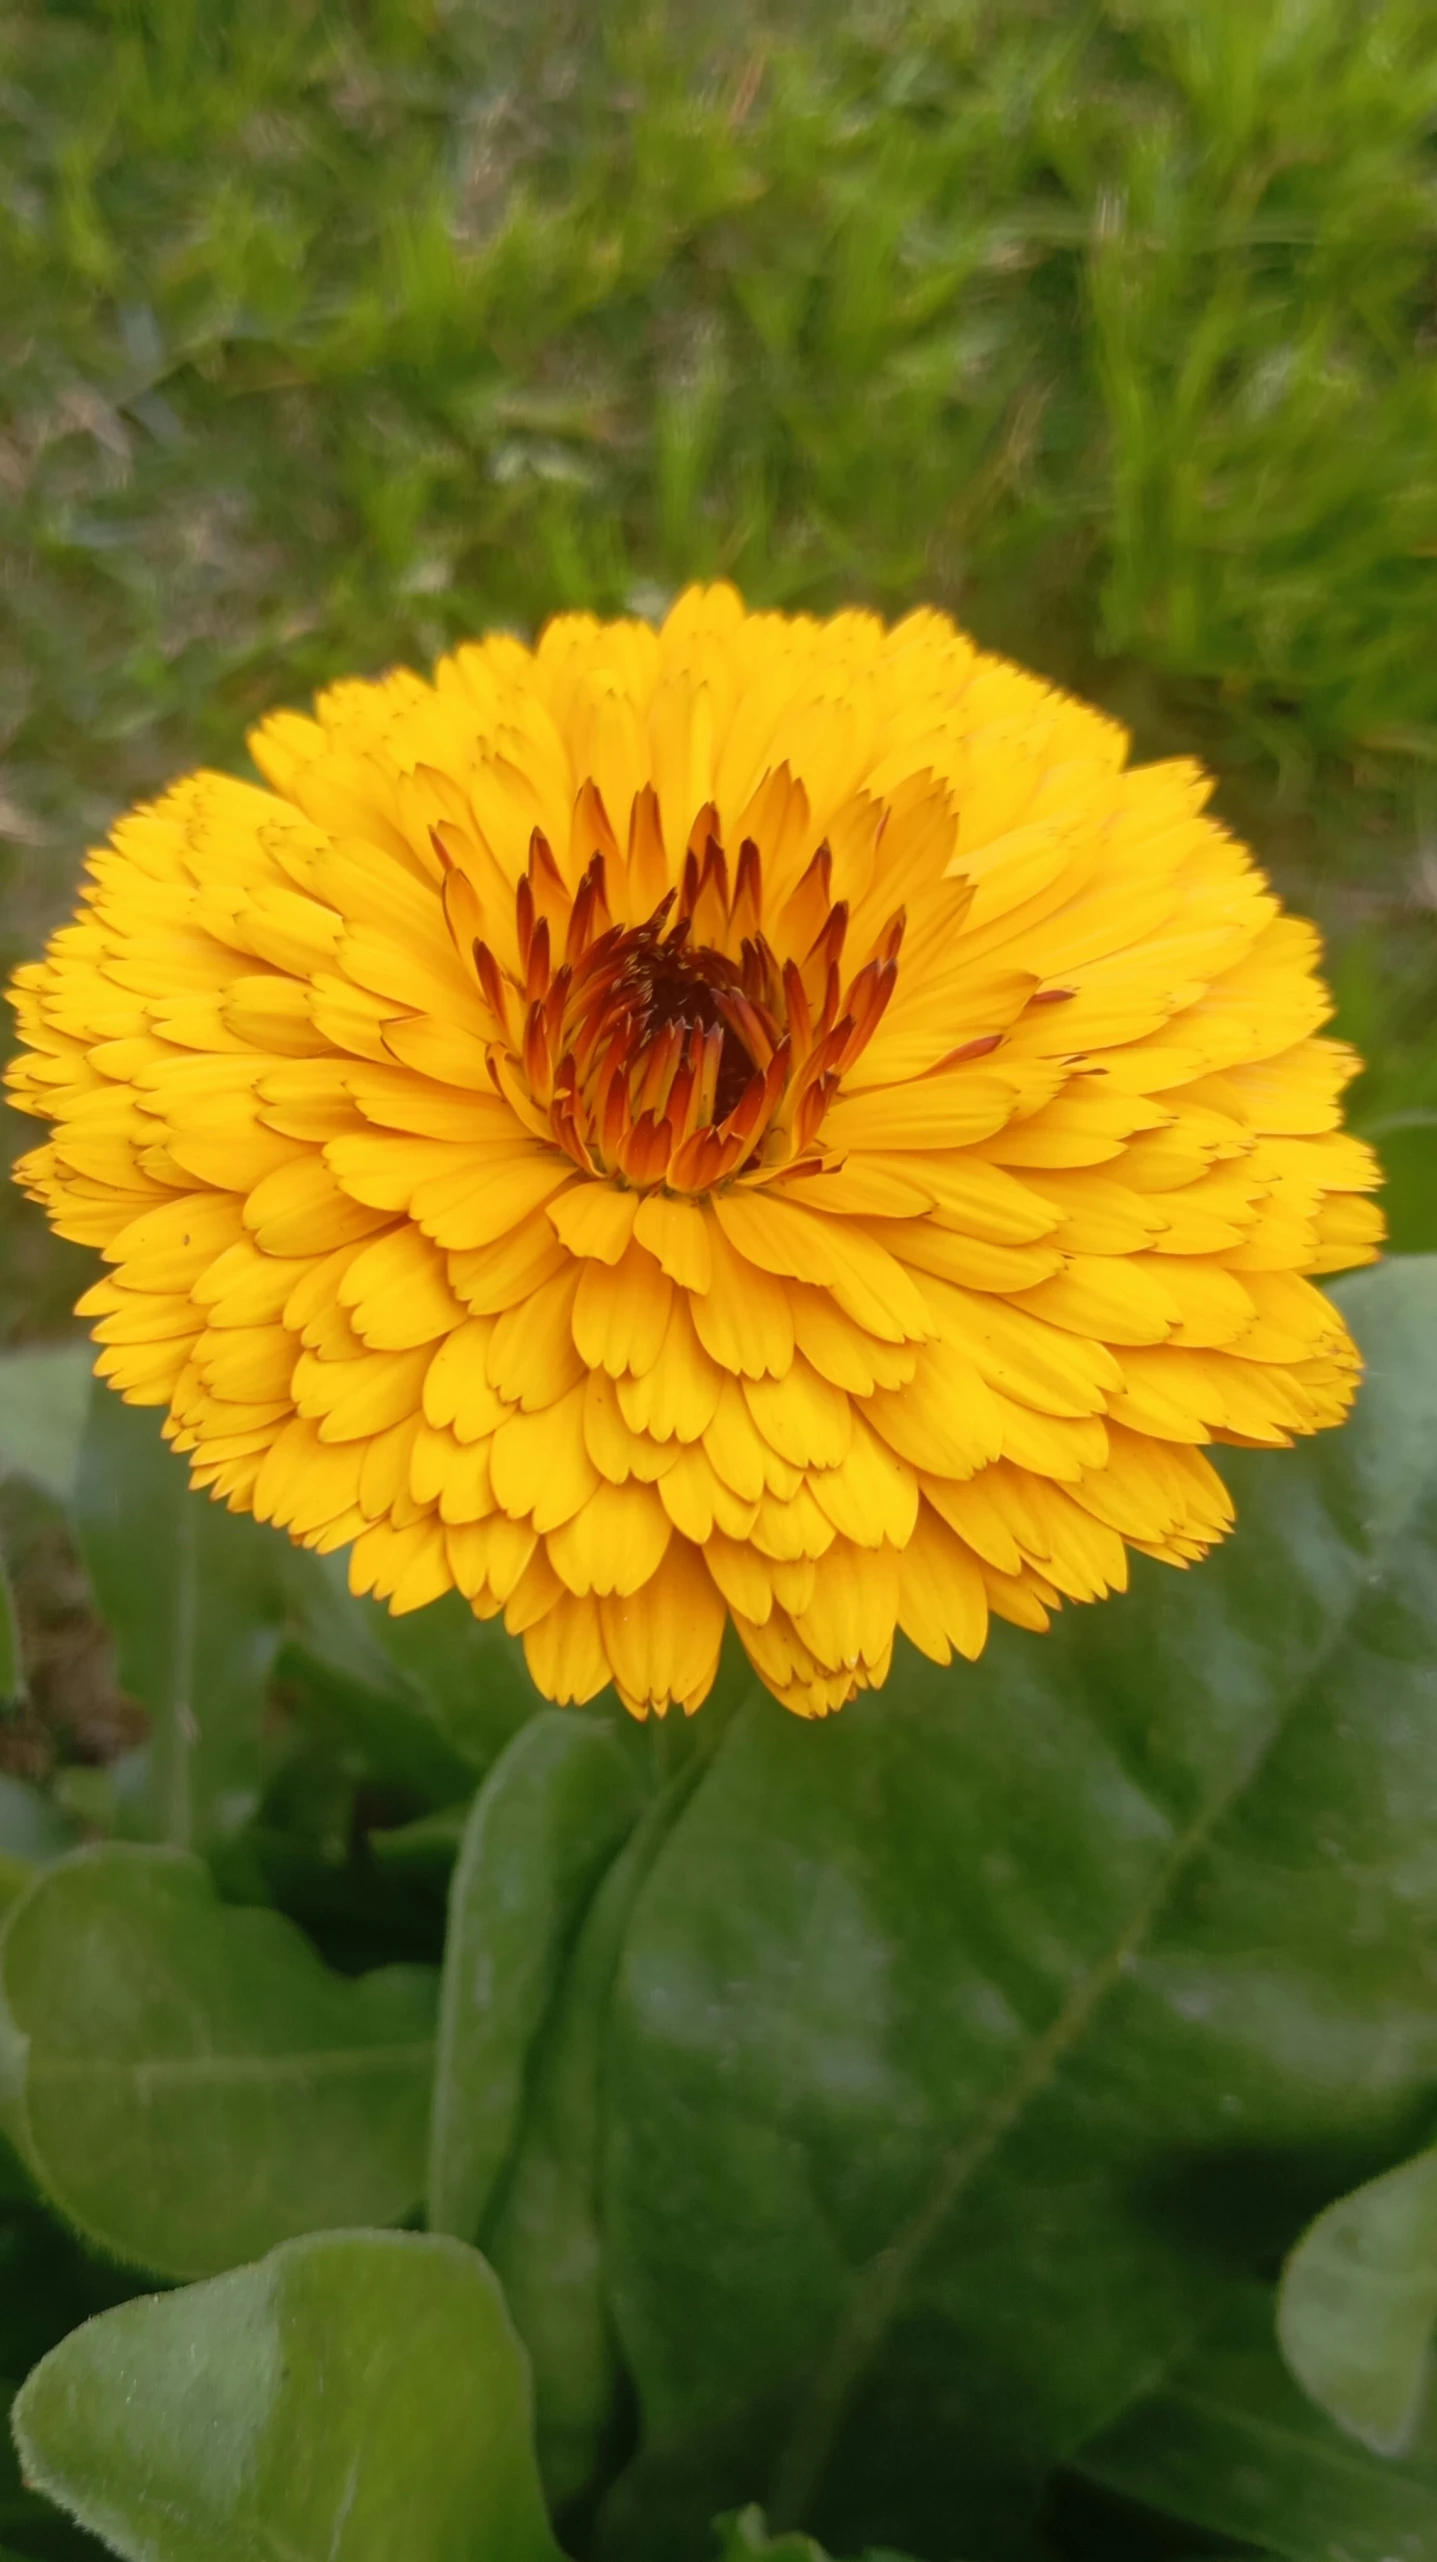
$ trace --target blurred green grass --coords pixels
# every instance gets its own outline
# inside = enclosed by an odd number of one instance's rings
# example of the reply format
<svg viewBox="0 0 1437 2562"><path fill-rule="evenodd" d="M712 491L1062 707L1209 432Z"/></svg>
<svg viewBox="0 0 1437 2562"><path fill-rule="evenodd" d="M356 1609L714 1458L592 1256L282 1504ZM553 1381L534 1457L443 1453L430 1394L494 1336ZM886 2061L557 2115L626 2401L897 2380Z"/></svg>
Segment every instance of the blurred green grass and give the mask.
<svg viewBox="0 0 1437 2562"><path fill-rule="evenodd" d="M652 610L685 578L723 572L765 603L942 602L981 636L1111 705L1147 753L1195 749L1220 776L1220 807L1330 935L1341 1022L1372 1061L1354 1108L1389 1157L1396 1242L1437 1247L1437 53L1429 0L686 0L585 9L572 0L12 0L0 36L0 962L32 949L65 908L81 852L117 808L199 758L235 765L249 720L340 671L430 659L459 634L498 621L529 629L560 604ZM82 1267L7 1190L0 1216L0 1341L62 1328Z"/></svg>

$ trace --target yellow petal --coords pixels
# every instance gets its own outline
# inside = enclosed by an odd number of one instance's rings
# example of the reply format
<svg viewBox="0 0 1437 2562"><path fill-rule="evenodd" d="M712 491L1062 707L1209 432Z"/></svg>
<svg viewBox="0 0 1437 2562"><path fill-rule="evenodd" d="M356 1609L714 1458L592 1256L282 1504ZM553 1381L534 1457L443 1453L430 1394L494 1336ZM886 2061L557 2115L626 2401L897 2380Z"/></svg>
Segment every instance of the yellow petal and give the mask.
<svg viewBox="0 0 1437 2562"><path fill-rule="evenodd" d="M656 1193L646 1195L638 1208L633 1230L639 1240L655 1257L670 1279L684 1289L706 1294L712 1282L711 1222L700 1207L689 1201Z"/></svg>
<svg viewBox="0 0 1437 2562"><path fill-rule="evenodd" d="M489 1381L507 1405L519 1404L527 1413L553 1404L585 1377L584 1366L574 1344L572 1320L581 1267L572 1262L518 1306L503 1313L494 1324L486 1356Z"/></svg>
<svg viewBox="0 0 1437 2562"><path fill-rule="evenodd" d="M912 1385L894 1392L879 1391L864 1404L863 1415L886 1444L911 1466L940 1476L967 1477L999 1454L1002 1444L1001 1423L994 1399L978 1370L952 1345L946 1342L923 1348Z"/></svg>
<svg viewBox="0 0 1437 2562"><path fill-rule="evenodd" d="M533 1414L510 1414L494 1433L491 1455L491 1480L498 1503L514 1518L531 1521L535 1529L545 1534L571 1519L598 1491L601 1481L586 1452L583 1429L584 1387L580 1384L549 1408Z"/></svg>
<svg viewBox="0 0 1437 2562"><path fill-rule="evenodd" d="M748 1538L757 1516L759 1499L747 1500L733 1493L719 1475L701 1444L679 1447L673 1465L658 1482L659 1497L674 1527L688 1540L703 1546L717 1529L736 1541Z"/></svg>
<svg viewBox="0 0 1437 2562"><path fill-rule="evenodd" d="M569 1521L547 1535L547 1551L552 1564L570 1592L629 1595L637 1592L656 1570L671 1536L671 1523L655 1491L633 1479L619 1486L600 1479L595 1490Z"/></svg>
<svg viewBox="0 0 1437 2562"><path fill-rule="evenodd" d="M322 1440L330 1443L371 1436L418 1412L431 1355L427 1346L417 1350L365 1354L352 1361L324 1362L307 1352L300 1355L292 1375L295 1408L302 1416L319 1421Z"/></svg>
<svg viewBox="0 0 1437 2562"><path fill-rule="evenodd" d="M390 1224L389 1212L366 1205L346 1194L320 1156L298 1156L255 1186L244 1206L244 1222L264 1252L289 1257L326 1253L344 1243L361 1241Z"/></svg>
<svg viewBox="0 0 1437 2562"><path fill-rule="evenodd" d="M782 1462L753 1421L734 1380L725 1377L713 1418L702 1436L703 1450L725 1484L743 1500L756 1502L768 1486L771 1474L777 1478L777 1490L795 1492L800 1472Z"/></svg>
<svg viewBox="0 0 1437 2562"><path fill-rule="evenodd" d="M887 1547L877 1550L858 1549L840 1537L818 1561L811 1595L804 1611L793 1614L795 1630L820 1663L853 1671L861 1665L871 1668L888 1658L898 1612L899 1578L897 1552Z"/></svg>
<svg viewBox="0 0 1437 2562"><path fill-rule="evenodd" d="M861 1412L853 1413L849 1447L843 1459L831 1469L810 1471L807 1482L817 1504L834 1527L859 1546L876 1547L884 1541L901 1548L912 1534L918 1510L918 1483L913 1470L868 1427Z"/></svg>
<svg viewBox="0 0 1437 2562"><path fill-rule="evenodd" d="M971 1553L938 1514L925 1504L920 1511L915 1531L898 1560L898 1622L914 1644L934 1661L947 1664L955 1651L975 1661L986 1643L989 1607L982 1577Z"/></svg>
<svg viewBox="0 0 1437 2562"><path fill-rule="evenodd" d="M633 1599L605 1598L599 1606L602 1640L620 1697L631 1713L641 1716L677 1703L691 1714L709 1693L718 1670L725 1616L722 1601L695 1550L681 1539L673 1539L651 1581Z"/></svg>
<svg viewBox="0 0 1437 2562"><path fill-rule="evenodd" d="M613 1267L591 1260L583 1265L573 1311L573 1338L581 1358L590 1368L602 1368L617 1379L626 1373L641 1376L655 1366L663 1344L672 1296L672 1284L649 1253L632 1241L618 1264Z"/></svg>
<svg viewBox="0 0 1437 2562"><path fill-rule="evenodd" d="M703 1543L704 1560L712 1579L729 1607L758 1626L766 1623L775 1601L771 1562L746 1541L730 1539L715 1529Z"/></svg>
<svg viewBox="0 0 1437 2562"><path fill-rule="evenodd" d="M560 1239L575 1257L596 1259L610 1266L621 1261L636 1223L637 1195L595 1183L581 1183L548 1203L546 1214Z"/></svg>
<svg viewBox="0 0 1437 2562"><path fill-rule="evenodd" d="M860 1397L870 1395L875 1387L897 1388L911 1380L916 1364L916 1349L908 1344L883 1343L867 1333L840 1310L826 1291L792 1283L788 1292L797 1348L820 1374L832 1384Z"/></svg>
<svg viewBox="0 0 1437 2562"><path fill-rule="evenodd" d="M914 1082L840 1099L824 1119L824 1143L842 1151L870 1148L892 1151L960 1148L1001 1130L1010 1119L1018 1098L1017 1088L1004 1078L975 1070L958 1069Z"/></svg>
<svg viewBox="0 0 1437 2562"><path fill-rule="evenodd" d="M359 1501L362 1512L369 1521L388 1515L394 1528L405 1527L429 1508L416 1503L410 1491L413 1450L424 1425L418 1415L405 1415L392 1425L374 1435L365 1446L360 1475Z"/></svg>
<svg viewBox="0 0 1437 2562"><path fill-rule="evenodd" d="M426 1507L436 1506L445 1525L460 1525L485 1519L496 1509L490 1478L490 1443L487 1439L465 1444L450 1430L437 1430L426 1422L417 1432L409 1457L409 1490L416 1501Z"/></svg>
<svg viewBox="0 0 1437 2562"><path fill-rule="evenodd" d="M294 1339L283 1326L230 1328L207 1333L196 1347L195 1356L201 1378L215 1396L228 1400L264 1404L287 1399L300 1352Z"/></svg>
<svg viewBox="0 0 1437 2562"><path fill-rule="evenodd" d="M240 1207L229 1193L190 1193L158 1203L122 1227L106 1250L106 1259L121 1266L127 1286L140 1291L184 1290L193 1286L202 1272L242 1235Z"/></svg>
<svg viewBox="0 0 1437 2562"><path fill-rule="evenodd" d="M716 1412L725 1374L701 1347L694 1329L687 1292L675 1289L657 1361L641 1377L623 1376L616 1382L620 1409L631 1429L663 1442L675 1437L684 1444L698 1440Z"/></svg>
<svg viewBox="0 0 1437 2562"><path fill-rule="evenodd" d="M363 1247L349 1265L337 1289L340 1304L351 1310L356 1333L373 1349L398 1350L436 1341L462 1323L464 1311L448 1286L443 1255L415 1228L404 1224Z"/></svg>
<svg viewBox="0 0 1437 2562"><path fill-rule="evenodd" d="M667 1473L678 1457L678 1441L661 1443L630 1428L620 1403L619 1386L602 1370L587 1374L585 1385L584 1428L586 1450L601 1475L617 1486L633 1476L650 1483Z"/></svg>
<svg viewBox="0 0 1437 2562"><path fill-rule="evenodd" d="M1108 1394L1122 1389L1123 1373L1114 1355L1100 1342L1060 1330L990 1294L978 1294L925 1275L923 1291L945 1343L957 1350L989 1385L1043 1413L1070 1416L1102 1412Z"/></svg>
<svg viewBox="0 0 1437 2562"><path fill-rule="evenodd" d="M491 1318L475 1318L467 1322L448 1337L431 1360L424 1379L423 1410L428 1423L435 1428L451 1427L460 1441L468 1444L492 1433L506 1417L508 1409L488 1378L488 1356L495 1325Z"/></svg>
<svg viewBox="0 0 1437 2562"><path fill-rule="evenodd" d="M797 1353L784 1379L744 1380L742 1393L752 1418L771 1447L797 1467L833 1468L845 1457L851 1437L851 1411L848 1398Z"/></svg>
<svg viewBox="0 0 1437 2562"><path fill-rule="evenodd" d="M537 1535L531 1527L498 1514L479 1523L451 1528L446 1533L446 1550L455 1584L481 1617L491 1617L505 1604L526 1571L537 1547Z"/></svg>
<svg viewBox="0 0 1437 2562"><path fill-rule="evenodd" d="M579 1598L565 1592L548 1613L522 1635L529 1673L542 1694L560 1705L585 1705L610 1682L610 1667L600 1627L599 1605L592 1595Z"/></svg>
<svg viewBox="0 0 1437 2562"><path fill-rule="evenodd" d="M207 1264L191 1285L194 1303L208 1313L210 1323L217 1326L263 1323L283 1314L294 1287L310 1268L303 1259L274 1257L265 1253L247 1236L243 1236ZM129 1273L122 1266L119 1278L131 1286Z"/></svg>
<svg viewBox="0 0 1437 2562"><path fill-rule="evenodd" d="M449 1256L449 1276L452 1288L474 1316L496 1315L525 1302L531 1294L568 1265L569 1253L544 1217L532 1217L489 1245Z"/></svg>
<svg viewBox="0 0 1437 2562"><path fill-rule="evenodd" d="M739 1257L717 1224L711 1231L713 1266L710 1286L706 1294L690 1296L690 1312L699 1343L723 1371L750 1378L783 1377L792 1362L794 1346L792 1317L782 1283Z"/></svg>
<svg viewBox="0 0 1437 2562"><path fill-rule="evenodd" d="M791 1497L784 1498L767 1491L759 1501L750 1536L764 1556L783 1562L821 1557L834 1543L835 1531L806 1484L801 1484Z"/></svg>
<svg viewBox="0 0 1437 2562"><path fill-rule="evenodd" d="M443 1536L437 1525L429 1520L398 1531L382 1522L361 1534L351 1552L349 1578L351 1591L389 1600L393 1611L402 1612L423 1606L450 1588L451 1580Z"/></svg>

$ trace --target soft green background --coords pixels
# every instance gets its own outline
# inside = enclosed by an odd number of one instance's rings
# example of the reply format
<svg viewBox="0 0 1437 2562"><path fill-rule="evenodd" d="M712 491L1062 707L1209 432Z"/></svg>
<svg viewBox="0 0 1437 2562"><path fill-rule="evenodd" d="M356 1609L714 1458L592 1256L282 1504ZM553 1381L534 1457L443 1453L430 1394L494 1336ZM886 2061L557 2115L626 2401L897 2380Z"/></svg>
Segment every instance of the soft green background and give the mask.
<svg viewBox="0 0 1437 2562"><path fill-rule="evenodd" d="M1401 1241L1437 1245L1437 648L1436 48L1427 0L668 0L330 0L12 0L0 21L0 957L19 957L63 911L82 846L121 804L201 757L233 764L250 719L341 671L430 659L457 635L499 619L530 628L558 604L654 610L682 579L721 571L764 602L942 601L980 633L1119 708L1146 749L1195 748L1219 773L1222 805L1334 937L1344 1022L1375 1062L1356 1105L1389 1154ZM8 1200L0 1237L0 1340L61 1325L82 1265Z"/></svg>

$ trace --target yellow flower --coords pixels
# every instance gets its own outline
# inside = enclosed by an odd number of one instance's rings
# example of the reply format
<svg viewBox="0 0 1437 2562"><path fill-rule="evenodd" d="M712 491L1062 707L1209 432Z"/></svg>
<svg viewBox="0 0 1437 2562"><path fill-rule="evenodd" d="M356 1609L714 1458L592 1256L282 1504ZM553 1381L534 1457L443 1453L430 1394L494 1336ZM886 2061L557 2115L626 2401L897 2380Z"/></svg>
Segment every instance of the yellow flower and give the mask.
<svg viewBox="0 0 1437 2562"><path fill-rule="evenodd" d="M251 741L269 790L201 772L121 822L92 860L80 912L14 985L27 1050L10 1074L15 1101L55 1126L20 1171L62 1234L98 1245L113 1269L80 1303L104 1348L97 1367L132 1402L159 1404L198 1484L324 1550L351 1546L351 1582L408 1611L457 1586L481 1617L503 1612L549 1697L585 1701L610 1680L633 1711L697 1706L712 1684L727 1614L768 1688L800 1714L822 1714L886 1677L896 1627L937 1660L980 1652L990 1610L1036 1629L1054 1606L1124 1586L1127 1545L1184 1565L1225 1533L1232 1509L1202 1443L1282 1444L1342 1418L1358 1367L1343 1321L1305 1276L1371 1260L1381 1231L1372 1154L1339 1126L1351 1053L1325 1039L1315 931L1285 915L1246 851L1201 812L1208 786L1187 762L1127 769L1122 731L920 611L898 625L750 614L721 586L683 595L662 627L561 616L531 650L505 635L460 648L435 674L336 685L309 719L278 714Z"/></svg>

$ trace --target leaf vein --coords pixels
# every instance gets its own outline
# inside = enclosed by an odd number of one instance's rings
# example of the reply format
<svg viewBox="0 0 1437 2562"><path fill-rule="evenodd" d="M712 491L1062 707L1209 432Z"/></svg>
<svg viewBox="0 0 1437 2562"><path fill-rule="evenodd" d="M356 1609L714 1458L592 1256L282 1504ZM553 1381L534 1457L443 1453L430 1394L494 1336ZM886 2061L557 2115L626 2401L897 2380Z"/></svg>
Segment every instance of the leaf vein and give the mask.
<svg viewBox="0 0 1437 2562"><path fill-rule="evenodd" d="M963 2197L1005 2138L1052 2081L1109 1993L1135 1961L1184 1872L1254 1781L1281 1738L1318 1667L1315 1663L1291 1694L1257 1748L1177 1839L1127 1922L1029 2050L1010 2083L998 2092L967 2138L947 2153L923 2202L904 2228L860 2271L850 2304L775 2468L766 2508L776 2532L798 2525L810 2514L850 2399L895 2319L911 2275ZM1319 1663L1345 1633L1346 1618L1320 1652Z"/></svg>

